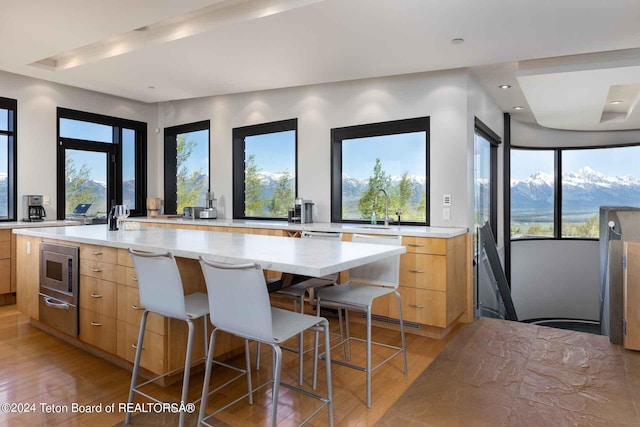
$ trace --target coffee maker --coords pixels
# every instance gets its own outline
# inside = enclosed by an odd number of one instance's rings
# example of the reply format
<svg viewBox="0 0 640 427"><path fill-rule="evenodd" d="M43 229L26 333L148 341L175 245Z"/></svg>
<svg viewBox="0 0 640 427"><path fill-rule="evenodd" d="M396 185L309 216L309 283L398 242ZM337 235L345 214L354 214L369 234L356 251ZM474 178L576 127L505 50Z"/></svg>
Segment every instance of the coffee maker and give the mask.
<svg viewBox="0 0 640 427"><path fill-rule="evenodd" d="M35 222L39 221L43 221L43 218L46 217L46 212L43 206L43 195L23 195L23 221Z"/></svg>

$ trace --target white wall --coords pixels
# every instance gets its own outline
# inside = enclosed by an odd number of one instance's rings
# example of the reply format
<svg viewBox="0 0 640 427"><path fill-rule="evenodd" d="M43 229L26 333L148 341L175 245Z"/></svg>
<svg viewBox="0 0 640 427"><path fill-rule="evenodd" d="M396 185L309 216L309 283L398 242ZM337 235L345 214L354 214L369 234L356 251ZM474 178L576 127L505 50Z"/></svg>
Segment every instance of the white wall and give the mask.
<svg viewBox="0 0 640 427"><path fill-rule="evenodd" d="M51 205L46 207L48 220L56 219L56 185L57 181L56 162L56 107L62 107L111 116L147 122L148 126L149 145L148 150L150 158L156 158L156 141L154 129L156 125L156 106L128 100L68 86L57 84L4 72L0 72L0 96L17 99L18 105L17 119L18 165L17 181L18 185L18 220L22 215L22 194L40 194L50 197ZM149 177L158 175L158 163L149 162Z"/></svg>
<svg viewBox="0 0 640 427"><path fill-rule="evenodd" d="M211 173L212 187L218 199L218 206L224 209L224 217L232 217L232 128L298 117L298 195L314 200L319 210L319 222L330 222L330 132L331 128L425 116L430 116L430 155L431 225L468 227L468 187L469 171L467 161L469 140L467 126L467 100L468 72L464 70L443 71L354 81L203 98L163 103L159 106L158 123L159 128L211 119ZM441 201L444 193L452 194L453 203L450 222L442 219ZM163 196L162 171L158 169L155 181L156 187L150 188L149 195ZM156 160L162 165L162 152L158 151ZM162 144L162 132L158 136L158 144Z"/></svg>
<svg viewBox="0 0 640 427"><path fill-rule="evenodd" d="M599 320L599 254L597 241L548 241L532 241L512 242L511 251L511 283L514 302L520 318L565 317ZM511 125L512 135L511 142L513 146L550 147L562 147L600 145L611 145L640 142L640 131L590 132L567 131L544 128L534 124L522 123L514 120Z"/></svg>
<svg viewBox="0 0 640 427"><path fill-rule="evenodd" d="M519 319L523 320L535 318L567 318L599 320L599 293L600 289L599 272L599 241L553 240L543 240L541 241L529 241L511 242L511 272L512 296Z"/></svg>
<svg viewBox="0 0 640 427"><path fill-rule="evenodd" d="M473 227L474 209L474 182L473 178L474 162L474 150L475 118L477 117L503 140L504 138L504 121L503 112L481 87L473 77L469 74L468 83L468 102L467 127L468 135L467 168L469 172L467 179L467 187L468 217L472 223L468 226ZM503 197L503 151L501 147L498 150L497 191L498 205L497 220L498 226L496 231L498 239L496 243L500 246L504 240L504 220L503 209L500 208Z"/></svg>

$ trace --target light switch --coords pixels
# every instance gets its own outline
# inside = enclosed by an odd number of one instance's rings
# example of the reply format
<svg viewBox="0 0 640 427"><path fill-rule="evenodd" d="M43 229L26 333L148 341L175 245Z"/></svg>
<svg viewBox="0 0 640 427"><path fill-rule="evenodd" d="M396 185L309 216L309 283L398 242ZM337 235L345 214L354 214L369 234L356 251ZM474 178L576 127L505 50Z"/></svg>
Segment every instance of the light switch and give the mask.
<svg viewBox="0 0 640 427"><path fill-rule="evenodd" d="M449 194L443 194L443 206L448 207L452 206L451 205L451 195Z"/></svg>

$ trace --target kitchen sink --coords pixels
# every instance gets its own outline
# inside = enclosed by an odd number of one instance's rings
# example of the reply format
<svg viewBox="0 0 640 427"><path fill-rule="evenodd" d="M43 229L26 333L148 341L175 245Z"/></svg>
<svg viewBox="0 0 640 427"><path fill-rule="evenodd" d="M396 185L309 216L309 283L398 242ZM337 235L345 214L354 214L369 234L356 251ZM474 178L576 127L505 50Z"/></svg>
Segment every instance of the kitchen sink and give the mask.
<svg viewBox="0 0 640 427"><path fill-rule="evenodd" d="M378 229L379 230L388 230L392 228L391 226L377 225L364 225L362 226L357 226L357 228L368 229L374 230Z"/></svg>

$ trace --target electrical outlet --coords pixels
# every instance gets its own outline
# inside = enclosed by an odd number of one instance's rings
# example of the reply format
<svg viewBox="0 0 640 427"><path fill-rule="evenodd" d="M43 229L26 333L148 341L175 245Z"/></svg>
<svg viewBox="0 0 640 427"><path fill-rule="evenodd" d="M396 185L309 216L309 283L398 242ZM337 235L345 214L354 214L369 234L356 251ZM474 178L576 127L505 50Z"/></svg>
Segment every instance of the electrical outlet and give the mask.
<svg viewBox="0 0 640 427"><path fill-rule="evenodd" d="M26 252L27 254L31 254L31 242L27 241L26 244Z"/></svg>
<svg viewBox="0 0 640 427"><path fill-rule="evenodd" d="M50 197L48 196L43 196L43 205L45 206L49 206L50 204Z"/></svg>
<svg viewBox="0 0 640 427"><path fill-rule="evenodd" d="M443 206L448 207L452 206L451 205L451 195L449 194L443 194Z"/></svg>
<svg viewBox="0 0 640 427"><path fill-rule="evenodd" d="M449 208L443 208L443 220L446 221L450 221L451 219L451 209Z"/></svg>

